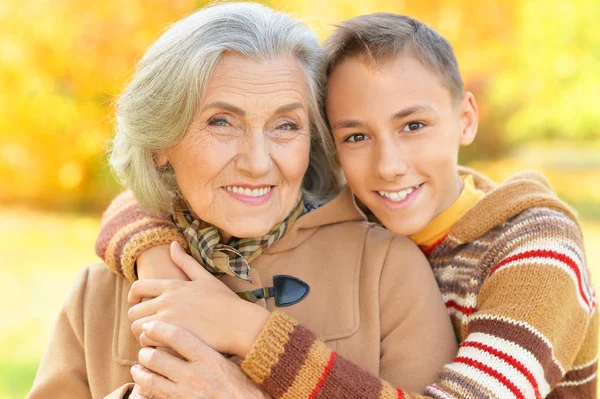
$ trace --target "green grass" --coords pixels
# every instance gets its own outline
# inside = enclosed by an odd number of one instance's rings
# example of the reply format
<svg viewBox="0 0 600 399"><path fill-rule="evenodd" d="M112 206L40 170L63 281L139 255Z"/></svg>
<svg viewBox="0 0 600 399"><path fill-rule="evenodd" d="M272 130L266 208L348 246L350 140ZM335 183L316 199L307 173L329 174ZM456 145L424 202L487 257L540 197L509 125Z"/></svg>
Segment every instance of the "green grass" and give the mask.
<svg viewBox="0 0 600 399"><path fill-rule="evenodd" d="M3 315L0 330L0 398L9 399L24 398L31 385L40 359L59 310L79 270L86 264L99 262L93 252L93 246L100 222L95 217L47 213L20 208L0 208L0 251L2 264L0 271L0 313ZM600 280L600 221L583 223L589 265L596 282Z"/></svg>

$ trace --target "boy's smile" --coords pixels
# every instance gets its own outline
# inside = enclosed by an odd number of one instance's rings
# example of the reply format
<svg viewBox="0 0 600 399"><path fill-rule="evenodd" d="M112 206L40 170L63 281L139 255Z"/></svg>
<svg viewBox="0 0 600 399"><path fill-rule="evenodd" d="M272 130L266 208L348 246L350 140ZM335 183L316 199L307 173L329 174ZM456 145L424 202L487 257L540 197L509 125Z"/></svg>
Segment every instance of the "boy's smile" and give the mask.
<svg viewBox="0 0 600 399"><path fill-rule="evenodd" d="M338 155L349 185L355 194L387 228L398 234L410 235L419 231L454 202L459 196L462 185L457 172L459 146L471 144L477 129L477 107L472 94L466 93L460 102L454 99L439 77L412 57L401 55L374 65L365 61L359 56L351 56L336 66L329 77L326 105L327 114L333 133Z"/></svg>

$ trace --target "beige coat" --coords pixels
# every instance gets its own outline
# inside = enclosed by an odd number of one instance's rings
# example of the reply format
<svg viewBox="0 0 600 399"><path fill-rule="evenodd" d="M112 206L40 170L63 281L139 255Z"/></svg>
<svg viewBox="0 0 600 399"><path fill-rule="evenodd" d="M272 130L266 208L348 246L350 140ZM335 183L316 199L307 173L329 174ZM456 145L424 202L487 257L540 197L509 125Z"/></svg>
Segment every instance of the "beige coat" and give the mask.
<svg viewBox="0 0 600 399"><path fill-rule="evenodd" d="M356 206L351 193L347 190L330 203L300 218L287 235L252 262L253 284L227 275L221 280L236 292L272 285L272 277L278 273L296 276L310 285L310 294L302 301L290 307L280 308L316 333L335 351L369 371L412 392L420 391L435 378L442 366L453 359L457 349L454 334L436 282L426 260L418 248L408 238L396 236L383 228L367 222ZM129 307L126 300L131 283L111 273L105 265L95 265L84 268L62 310L41 363L29 398L101 398L111 394L110 398L122 398L132 380L128 370L135 362L140 347L130 330L127 314ZM258 301L269 310L275 309L274 299Z"/></svg>

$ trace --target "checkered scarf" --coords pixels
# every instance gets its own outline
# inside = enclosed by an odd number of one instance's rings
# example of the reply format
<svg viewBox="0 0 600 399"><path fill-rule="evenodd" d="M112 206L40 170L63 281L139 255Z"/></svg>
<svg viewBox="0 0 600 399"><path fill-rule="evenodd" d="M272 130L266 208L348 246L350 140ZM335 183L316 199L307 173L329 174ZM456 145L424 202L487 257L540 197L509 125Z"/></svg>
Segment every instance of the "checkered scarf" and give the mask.
<svg viewBox="0 0 600 399"><path fill-rule="evenodd" d="M214 274L223 273L246 280L250 280L250 267L249 262L257 257L286 233L305 210L301 195L297 203L287 218L273 227L271 231L261 238L239 238L233 237L228 244L220 244L220 235L215 227L195 218L184 201L176 201L172 216L173 220L183 234L190 247L190 255L210 272Z"/></svg>

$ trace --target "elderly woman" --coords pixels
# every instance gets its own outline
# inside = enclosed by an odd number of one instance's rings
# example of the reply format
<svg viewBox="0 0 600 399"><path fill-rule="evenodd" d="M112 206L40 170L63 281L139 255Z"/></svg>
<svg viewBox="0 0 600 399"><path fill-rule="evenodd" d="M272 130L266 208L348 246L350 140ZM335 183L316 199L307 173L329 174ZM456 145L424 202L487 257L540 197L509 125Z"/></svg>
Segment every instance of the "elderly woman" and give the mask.
<svg viewBox="0 0 600 399"><path fill-rule="evenodd" d="M121 246L147 223L156 227L166 222L151 215L170 214L186 239L181 241L195 259L173 244L172 255L193 281L141 280L133 286L101 264L84 268L64 306L28 398L127 397L132 389L131 365L161 355L170 356L171 364L163 373L181 369L178 378L191 377L193 372L180 366L208 363L213 369L244 380L238 367L215 352L201 351L201 346L174 348L187 363L158 349L142 348L138 339L147 346L165 324L146 323L157 318L183 327L215 350L246 358L263 327L294 329L296 324L276 308L285 307L285 312L313 332L338 353L372 373L417 391L433 380L438 369L456 354L455 338L431 270L418 248L408 240L365 221L348 190L339 193L330 139L318 108L322 90L321 51L312 32L288 17L255 3L236 3L205 8L171 26L144 55L129 86L120 97L117 109L117 129L111 164L142 206L138 209L127 194L116 203L116 212L106 214L106 222L129 206L140 223L109 241L109 252L125 254L131 249ZM225 320L237 339L224 339L217 328L211 334L210 325L222 325ZM249 379L241 392L232 390L231 395L262 395ZM364 389L387 395L395 391L390 385L374 386L371 382ZM242 314L264 322L250 329ZM223 385L202 397L225 395ZM137 303L142 297L153 298L130 309L128 302ZM133 279L133 268L119 271ZM167 397L188 397L186 393L171 393ZM132 327L138 337L131 334L129 319L137 320ZM197 260L205 269L194 269ZM263 343L281 347L283 342Z"/></svg>

